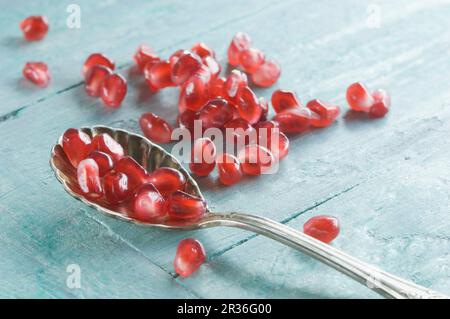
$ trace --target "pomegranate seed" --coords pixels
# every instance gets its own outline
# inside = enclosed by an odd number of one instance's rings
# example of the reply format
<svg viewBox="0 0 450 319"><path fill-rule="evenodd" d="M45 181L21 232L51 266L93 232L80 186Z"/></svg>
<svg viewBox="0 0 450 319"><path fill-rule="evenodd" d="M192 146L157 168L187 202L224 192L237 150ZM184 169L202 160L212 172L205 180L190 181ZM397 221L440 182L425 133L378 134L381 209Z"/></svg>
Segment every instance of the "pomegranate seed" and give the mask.
<svg viewBox="0 0 450 319"><path fill-rule="evenodd" d="M199 118L202 122L202 127L205 129L214 127L218 128L222 128L225 124L233 119L233 112L232 108L227 101L221 98L215 98L217 99L210 100L202 109L199 113Z"/></svg>
<svg viewBox="0 0 450 319"><path fill-rule="evenodd" d="M171 219L186 220L196 220L201 218L205 214L206 210L206 203L203 199L178 190L173 193L169 196L168 203L168 214Z"/></svg>
<svg viewBox="0 0 450 319"><path fill-rule="evenodd" d="M268 117L269 106L268 103L264 97L260 97L259 100L259 105L262 110L262 113L260 118L259 121L266 121Z"/></svg>
<svg viewBox="0 0 450 319"><path fill-rule="evenodd" d="M130 156L125 156L115 164L114 168L114 172L126 174L128 178L128 185L131 190L135 189L148 181L148 174L146 170Z"/></svg>
<svg viewBox="0 0 450 319"><path fill-rule="evenodd" d="M190 171L198 176L206 176L211 173L215 166L216 148L214 144L211 139L207 138L198 138L194 143L191 153L191 162L189 165Z"/></svg>
<svg viewBox="0 0 450 319"><path fill-rule="evenodd" d="M191 49L191 52L197 54L200 58L205 59L203 58L210 57L215 58L215 54L214 50L207 46L205 43L199 42L200 43L196 43Z"/></svg>
<svg viewBox="0 0 450 319"><path fill-rule="evenodd" d="M207 68L201 68L197 73L190 78L187 82L182 85L180 94L179 99L179 109L183 111L187 109L193 111L197 111L201 109L205 104L208 100L209 94L209 85L211 78L211 74Z"/></svg>
<svg viewBox="0 0 450 319"><path fill-rule="evenodd" d="M281 74L281 69L279 65L274 61L270 60L266 60L265 63L260 66L255 73L252 74L252 81L257 85L261 87L269 87L273 85L277 81Z"/></svg>
<svg viewBox="0 0 450 319"><path fill-rule="evenodd" d="M227 96L231 101L235 102L235 101L237 97L238 89L243 86L247 86L248 82L246 74L238 70L232 70L228 77L227 78L224 85L224 89L225 93Z"/></svg>
<svg viewBox="0 0 450 319"><path fill-rule="evenodd" d="M165 197L178 190L183 190L186 183L186 180L183 174L179 171L175 169L167 167L162 167L155 170L149 174L147 180L155 186L161 194Z"/></svg>
<svg viewBox="0 0 450 319"><path fill-rule="evenodd" d="M203 59L203 65L207 67L210 73L212 78L216 78L220 73L221 71L221 67L219 63L212 57L208 56Z"/></svg>
<svg viewBox="0 0 450 319"><path fill-rule="evenodd" d="M227 95L226 94L224 88L226 80L224 77L217 77L211 81L209 91L210 95L210 99L211 98L221 97L226 98Z"/></svg>
<svg viewBox="0 0 450 319"><path fill-rule="evenodd" d="M161 61L154 63L150 63L144 67L144 75L148 85L153 90L161 89L167 87L174 86L171 76L171 66L169 61Z"/></svg>
<svg viewBox="0 0 450 319"><path fill-rule="evenodd" d="M256 144L251 144L244 147L238 154L238 158L241 163L241 167L243 172L248 175L259 175L269 170L275 161L274 155L266 148Z"/></svg>
<svg viewBox="0 0 450 319"><path fill-rule="evenodd" d="M69 160L74 167L77 167L80 161L84 159L88 156L92 149L91 138L87 134L74 128L70 128L64 132L62 139L62 145L63 149Z"/></svg>
<svg viewBox="0 0 450 319"><path fill-rule="evenodd" d="M130 213L131 217L143 222L156 222L160 221L165 217L167 213L166 204L164 198L152 184L144 184L139 188L134 196L133 201L133 209Z"/></svg>
<svg viewBox="0 0 450 319"><path fill-rule="evenodd" d="M243 174L241 168L239 160L234 156L230 154L225 153L217 157L219 158L217 160L218 173L220 181L225 185L229 186L238 183L241 179Z"/></svg>
<svg viewBox="0 0 450 319"><path fill-rule="evenodd" d="M176 273L183 277L189 277L193 273L205 262L206 258L206 254L204 249L201 243L193 238L188 238L183 240L179 243L174 261L174 268Z"/></svg>
<svg viewBox="0 0 450 319"><path fill-rule="evenodd" d="M321 241L325 243L329 243L335 239L338 235L340 230L339 222L336 217L323 215L319 215L314 217L310 219L304 224L303 229L304 233Z"/></svg>
<svg viewBox="0 0 450 319"><path fill-rule="evenodd" d="M99 151L94 151L89 154L88 158L95 160L98 166L99 170L99 176L102 177L107 173L113 168L114 164L112 157L106 153Z"/></svg>
<svg viewBox="0 0 450 319"><path fill-rule="evenodd" d="M103 179L104 187L104 192L106 200L111 204L117 204L124 201L131 196L131 189L129 188L127 175L117 172L113 172L111 171L105 175Z"/></svg>
<svg viewBox="0 0 450 319"><path fill-rule="evenodd" d="M275 128L279 128L279 123L275 121L271 120L273 121L264 121L256 123L254 126L255 129L258 130L262 128L271 129Z"/></svg>
<svg viewBox="0 0 450 319"><path fill-rule="evenodd" d="M29 16L23 20L20 24L20 28L22 31L25 39L29 41L35 41L43 39L47 33L49 28L48 19L44 16Z"/></svg>
<svg viewBox="0 0 450 319"><path fill-rule="evenodd" d="M101 65L113 70L115 69L115 62L106 56L100 53L94 53L89 56L84 62L82 72L83 76L86 76L90 68L94 66L95 65Z"/></svg>
<svg viewBox="0 0 450 319"><path fill-rule="evenodd" d="M389 112L389 109L391 105L391 99L389 95L386 91L380 89L373 92L374 103L371 107L369 111L369 115L372 117L378 118L383 117Z"/></svg>
<svg viewBox="0 0 450 319"><path fill-rule="evenodd" d="M124 151L121 145L110 136L109 134L104 133L102 134L96 135L92 140L93 150L95 150L103 152L111 156L115 162L121 159L124 155Z"/></svg>
<svg viewBox="0 0 450 319"><path fill-rule="evenodd" d="M257 133L253 126L249 124L246 120L239 118L232 120L224 125L226 136L228 142L238 146L245 145L257 142Z"/></svg>
<svg viewBox="0 0 450 319"><path fill-rule="evenodd" d="M121 104L126 95L127 91L127 82L125 78L119 74L112 74L105 79L102 86L101 91L101 96L102 100L106 106L114 108L118 108Z"/></svg>
<svg viewBox="0 0 450 319"><path fill-rule="evenodd" d="M160 61L160 59L152 49L146 45L140 45L137 50L133 58L134 58L135 61L140 71L143 71L146 64L150 62L152 64L153 64Z"/></svg>
<svg viewBox="0 0 450 319"><path fill-rule="evenodd" d="M245 119L247 121L251 124L253 124L259 121L261 117L263 111L261 107L258 99L252 90L247 86L242 86L238 88L237 99L237 109L241 118Z"/></svg>
<svg viewBox="0 0 450 319"><path fill-rule="evenodd" d="M359 82L358 82L349 86L346 93L346 98L349 105L352 110L359 111L368 112L370 108L374 103L374 99L370 93L365 85Z"/></svg>
<svg viewBox="0 0 450 319"><path fill-rule="evenodd" d="M171 66L172 69L173 67L178 60L181 55L185 54L190 53L190 52L186 50L181 49L176 51L169 57L169 59L168 60Z"/></svg>
<svg viewBox="0 0 450 319"><path fill-rule="evenodd" d="M287 110L282 112L275 115L273 119L279 123L280 130L285 133L291 134L304 132L309 128L311 116L311 111L307 108L300 108L293 110Z"/></svg>
<svg viewBox="0 0 450 319"><path fill-rule="evenodd" d="M251 74L255 73L264 62L265 61L265 57L264 53L260 50L255 48L250 48L241 52L239 57L240 63L244 71L250 74Z"/></svg>
<svg viewBox="0 0 450 319"><path fill-rule="evenodd" d="M23 70L23 76L28 80L37 85L41 87L47 87L49 83L51 77L47 66L45 63L41 62L27 62L24 67Z"/></svg>
<svg viewBox="0 0 450 319"><path fill-rule="evenodd" d="M83 160L78 164L77 169L77 178L79 186L84 194L87 194L93 197L99 197L102 192L102 186L99 174L99 168L96 161L90 158L88 158Z"/></svg>
<svg viewBox="0 0 450 319"><path fill-rule="evenodd" d="M169 143L171 140L171 136L173 128L169 123L162 118L154 114L149 112L150 113L145 113L141 115L139 122L141 129L146 137L155 142L160 143Z"/></svg>
<svg viewBox="0 0 450 319"><path fill-rule="evenodd" d="M233 38L229 46L227 54L228 56L228 61L230 65L236 66L240 64L240 53L250 48L251 44L251 41L250 36L245 33L241 32L238 32Z"/></svg>
<svg viewBox="0 0 450 319"><path fill-rule="evenodd" d="M180 128L182 128L187 129L190 133L192 136L194 133L194 121L198 119L198 114L195 112L188 110L185 111L179 114L178 119L178 124Z"/></svg>
<svg viewBox="0 0 450 319"><path fill-rule="evenodd" d="M267 142L267 148L271 151L274 156L275 160L281 161L279 160L281 160L287 156L289 152L289 140L285 134L281 132L275 133L272 132Z"/></svg>
<svg viewBox="0 0 450 319"><path fill-rule="evenodd" d="M310 124L315 127L324 127L328 126L333 123L336 119L340 112L339 107L323 101L318 99L316 99L309 102L306 107L312 111L311 115Z"/></svg>
<svg viewBox="0 0 450 319"><path fill-rule="evenodd" d="M88 95L91 96L96 97L100 96L102 87L105 79L112 75L112 71L107 67L99 65L93 65L88 72L85 79L85 89Z"/></svg>
<svg viewBox="0 0 450 319"><path fill-rule="evenodd" d="M185 82L201 68L202 62L199 56L190 52L185 52L179 56L172 68L172 81L177 85L183 84Z"/></svg>
<svg viewBox="0 0 450 319"><path fill-rule="evenodd" d="M295 109L301 107L301 104L296 95L294 92L292 92L281 90L277 90L273 92L271 99L272 105L276 113L280 113L281 112L290 109Z"/></svg>

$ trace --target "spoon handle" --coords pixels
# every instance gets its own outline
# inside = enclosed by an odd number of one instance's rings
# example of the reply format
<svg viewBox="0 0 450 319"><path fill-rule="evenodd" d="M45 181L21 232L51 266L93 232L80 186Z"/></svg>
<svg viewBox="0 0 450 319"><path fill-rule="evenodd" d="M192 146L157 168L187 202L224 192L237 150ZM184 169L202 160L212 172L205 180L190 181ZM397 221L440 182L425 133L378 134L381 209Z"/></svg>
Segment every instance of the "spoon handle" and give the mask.
<svg viewBox="0 0 450 319"><path fill-rule="evenodd" d="M211 214L206 226L222 226L235 227L252 231L280 242L298 250L324 263L345 274L366 286L384 297L398 299L448 299L449 297L402 279L352 257L329 245L315 239L301 232L282 224L266 218L246 214L236 213L228 213L224 214Z"/></svg>

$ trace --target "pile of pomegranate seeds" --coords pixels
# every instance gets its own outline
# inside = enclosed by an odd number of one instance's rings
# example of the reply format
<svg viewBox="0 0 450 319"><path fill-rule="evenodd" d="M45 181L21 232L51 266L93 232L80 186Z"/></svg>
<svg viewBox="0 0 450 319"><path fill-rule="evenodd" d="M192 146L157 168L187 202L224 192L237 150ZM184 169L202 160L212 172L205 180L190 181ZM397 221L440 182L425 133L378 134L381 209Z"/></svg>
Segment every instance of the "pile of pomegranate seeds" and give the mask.
<svg viewBox="0 0 450 319"><path fill-rule="evenodd" d="M51 78L50 73L46 64L42 62L27 62L24 67L23 70L23 76L28 80L40 87L47 87L49 83Z"/></svg>
<svg viewBox="0 0 450 319"><path fill-rule="evenodd" d="M46 35L48 31L49 27L48 21L45 16L29 16L22 21L19 26L23 33L24 37L27 41L37 41L43 39Z"/></svg>
<svg viewBox="0 0 450 319"><path fill-rule="evenodd" d="M335 239L338 235L340 231L340 227L338 219L336 217L323 215L319 215L310 219L304 224L303 229L304 233L321 241L325 243L329 243Z"/></svg>
<svg viewBox="0 0 450 319"><path fill-rule="evenodd" d="M368 89L363 83L358 82L349 86L347 90L346 95L347 101L352 110L362 112L368 113L372 117L377 117L375 118L384 117L388 113L391 105L391 101L390 96L386 91L380 89L375 91L371 93Z"/></svg>
<svg viewBox="0 0 450 319"><path fill-rule="evenodd" d="M246 73L250 74L253 82L257 85L263 87L268 87L273 85L277 81L281 74L281 68L274 60L266 60L265 55L261 50L251 47L252 42L250 36L242 32L238 32L233 38L228 49L228 61L231 66L240 66Z"/></svg>
<svg viewBox="0 0 450 319"><path fill-rule="evenodd" d="M186 222L197 220L206 213L206 202L201 198L185 193L186 178L180 171L167 167L161 167L150 173L126 153L122 146L108 134L99 134L92 138L84 132L72 128L63 133L62 146L69 161L76 170L76 177L80 191L85 197L119 211L123 211L131 217L140 221L149 223Z"/></svg>
<svg viewBox="0 0 450 319"><path fill-rule="evenodd" d="M100 97L106 106L112 108L116 108L120 107L127 93L127 80L121 75L113 72L115 65L114 61L100 53L93 53L85 61L83 65L82 72L85 78L85 90L88 95L94 97Z"/></svg>
<svg viewBox="0 0 450 319"><path fill-rule="evenodd" d="M178 245L174 261L174 268L177 274L183 277L189 277L193 273L205 262L206 258L206 254L202 244L199 241L192 238L182 239Z"/></svg>

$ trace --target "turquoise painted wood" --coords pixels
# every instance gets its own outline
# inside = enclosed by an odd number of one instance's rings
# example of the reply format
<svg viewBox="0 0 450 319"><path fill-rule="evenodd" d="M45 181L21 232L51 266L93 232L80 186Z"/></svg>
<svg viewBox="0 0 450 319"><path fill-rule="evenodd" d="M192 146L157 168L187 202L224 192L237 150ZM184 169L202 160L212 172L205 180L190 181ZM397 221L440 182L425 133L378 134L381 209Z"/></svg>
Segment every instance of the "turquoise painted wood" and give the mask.
<svg viewBox="0 0 450 319"><path fill-rule="evenodd" d="M283 161L276 175L247 180L232 188L220 187L214 176L198 180L212 208L218 211L239 211L259 214L298 228L310 217L319 214L335 214L342 222L342 235L332 244L360 258L420 284L450 294L450 139L450 90L449 1L330 1L134 1L77 1L81 8L81 29L69 29L66 25L68 1L47 1L24 4L1 1L0 26L0 137L0 297L71 298L116 297L159 298L257 297L294 298L378 298L367 289L311 259L268 239L238 230L220 228L186 233L142 228L106 217L68 196L56 180L48 164L50 150L59 135L68 127L102 124L138 131L137 119L143 111L152 111L175 122L177 92L173 88L150 96L141 78L132 69L132 55L139 43L148 43L164 56L180 48L188 48L201 39L217 50L222 66L226 65L226 47L234 32L247 31L257 45L282 65L283 75L274 88L257 90L259 95L267 97L278 87L297 91L303 101L318 97L341 104L344 113L334 126L292 138L290 155ZM83 60L91 52L104 52L115 59L121 73L129 79L129 92L122 108L113 112L106 110L99 101L87 97L83 90L80 71ZM344 94L347 85L358 80L390 90L393 98L392 111L384 120L369 120L347 112ZM185 280L173 275L172 261L178 240L191 235L201 240L207 249L209 260L195 275ZM50 18L51 30L44 42L26 43L22 40L18 24L26 15L43 13ZM45 60L49 65L54 78L48 89L37 89L21 79L21 69L27 60ZM81 270L81 288L72 289L68 282L67 266L77 264ZM380 5L380 28L369 28L367 21L374 4Z"/></svg>

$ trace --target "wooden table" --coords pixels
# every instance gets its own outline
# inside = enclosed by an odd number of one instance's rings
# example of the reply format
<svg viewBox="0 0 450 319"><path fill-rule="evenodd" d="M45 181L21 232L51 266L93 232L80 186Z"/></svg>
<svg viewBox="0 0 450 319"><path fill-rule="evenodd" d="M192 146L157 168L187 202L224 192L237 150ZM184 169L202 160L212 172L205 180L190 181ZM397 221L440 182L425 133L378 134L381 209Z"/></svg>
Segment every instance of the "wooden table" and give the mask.
<svg viewBox="0 0 450 319"><path fill-rule="evenodd" d="M185 233L142 228L104 216L70 197L56 180L48 164L50 149L59 135L69 127L102 124L139 131L137 120L142 112L152 111L175 122L178 90L170 88L152 96L139 75L132 71L132 55L139 44L147 43L165 58L179 48L190 48L196 41L204 41L217 51L222 65L226 65L226 47L236 31L249 32L256 45L281 64L283 73L275 87L257 90L258 95L269 98L275 88L295 90L304 102L317 97L341 104L343 114L333 126L291 138L291 150L277 174L247 180L232 188L221 187L213 177L198 180L213 210L249 212L272 218L299 229L306 220L320 213L338 216L342 225L341 236L332 244L351 254L422 285L450 294L450 121L450 5L448 1L356 1L288 1L252 0L232 1L77 1L81 9L81 29L66 26L68 1L43 1L21 2L2 1L0 24L0 155L0 297L72 298L109 297L168 298L267 298L377 298L374 293L333 270L299 253L270 240L241 230L215 229ZM89 98L84 91L80 69L85 58L92 52L102 52L115 59L119 70L129 81L129 91L121 109L108 112L99 100ZM364 81L371 87L388 89L393 98L392 109L385 119L373 120L347 112L344 89L354 81ZM182 279L174 276L172 263L177 243L187 236L197 237L207 249L208 261L192 278ZM42 42L25 43L17 24L30 14L47 14L51 25L50 32ZM29 59L48 62L53 78L49 88L40 89L24 81L21 76L23 66ZM80 266L81 289L65 284L71 271L70 265ZM380 9L379 28L375 16Z"/></svg>

